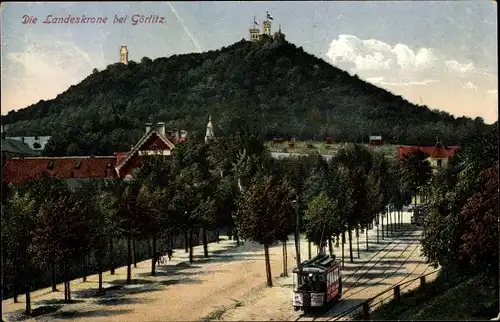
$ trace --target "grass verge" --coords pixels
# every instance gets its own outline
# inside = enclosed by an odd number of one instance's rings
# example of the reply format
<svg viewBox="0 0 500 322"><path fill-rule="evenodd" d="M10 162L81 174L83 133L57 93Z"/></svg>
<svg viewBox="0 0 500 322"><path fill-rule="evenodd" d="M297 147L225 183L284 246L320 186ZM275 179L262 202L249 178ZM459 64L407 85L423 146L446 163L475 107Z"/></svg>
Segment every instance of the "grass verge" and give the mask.
<svg viewBox="0 0 500 322"><path fill-rule="evenodd" d="M457 279L447 279L443 276L439 276L435 281L426 285L425 291L419 290L418 289L404 294L398 302L392 301L382 305L371 313L370 319L374 320L488 320L497 316L499 309L499 304L498 291L487 286L480 276Z"/></svg>

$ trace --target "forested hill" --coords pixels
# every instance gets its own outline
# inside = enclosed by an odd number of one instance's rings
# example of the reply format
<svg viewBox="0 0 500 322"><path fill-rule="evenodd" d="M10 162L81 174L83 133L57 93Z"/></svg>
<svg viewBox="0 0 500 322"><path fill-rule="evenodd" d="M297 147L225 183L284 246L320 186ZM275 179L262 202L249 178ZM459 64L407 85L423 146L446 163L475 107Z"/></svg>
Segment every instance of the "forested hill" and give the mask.
<svg viewBox="0 0 500 322"><path fill-rule="evenodd" d="M332 66L288 42L282 37L253 43L243 40L220 50L155 59L143 58L140 63L114 64L101 71L96 70L81 82L65 91L52 100L40 102L2 117L2 124L8 124L9 135L53 135L46 149L47 154L64 155L109 154L115 151L127 151L143 133L144 122L165 121L168 127L202 131L211 112L216 127L225 132L234 131L237 117L253 121L267 138L293 136L304 139L314 138L323 140L325 136L332 136L337 141L357 141L370 135L383 135L386 140L409 144L434 144L437 136L446 144L458 144L468 133L486 128L480 119L456 118L444 112L432 111L426 107L418 106Z"/></svg>

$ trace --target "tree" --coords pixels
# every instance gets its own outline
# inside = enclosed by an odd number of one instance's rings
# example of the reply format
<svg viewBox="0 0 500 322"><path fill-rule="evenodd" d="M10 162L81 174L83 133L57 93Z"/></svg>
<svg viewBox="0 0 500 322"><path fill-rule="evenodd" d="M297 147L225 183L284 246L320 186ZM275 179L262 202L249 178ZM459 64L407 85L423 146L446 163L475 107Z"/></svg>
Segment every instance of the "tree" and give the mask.
<svg viewBox="0 0 500 322"><path fill-rule="evenodd" d="M311 240L323 251L324 251L323 247L325 242L334 234L342 231L344 225L341 218L338 205L336 203L339 201L332 201L329 197L326 192L322 191L320 194L312 198L305 213L306 225L306 232L307 238Z"/></svg>
<svg viewBox="0 0 500 322"><path fill-rule="evenodd" d="M405 180L407 183L407 187L413 194L415 198L415 206L417 194L421 191L421 188L425 186L432 176L432 169L430 164L427 160L428 156L426 153L419 149L404 155L402 161L403 167L405 170Z"/></svg>
<svg viewBox="0 0 500 322"><path fill-rule="evenodd" d="M238 201L238 214L236 218L236 222L238 230L242 237L257 242L264 245L267 282L267 287L272 287L272 279L269 255L269 247L286 233L291 231L293 224L292 216L290 215L293 211L292 206L292 201L295 197L295 193L288 182L280 182L275 178L265 175L257 180L253 180Z"/></svg>
<svg viewBox="0 0 500 322"><path fill-rule="evenodd" d="M25 313L31 315L31 303L30 299L31 277L33 273L33 263L29 254L29 248L32 243L33 235L33 231L37 224L35 215L36 203L29 193L22 194L15 188L2 212L2 246L3 252L7 259L12 263L12 267L14 279L13 283L14 289L14 302L17 302L17 277L21 277L23 281L26 298L26 306Z"/></svg>
<svg viewBox="0 0 500 322"><path fill-rule="evenodd" d="M84 247L88 241L88 227L84 215L81 210L81 204L75 200L73 195L68 191L67 194L49 202L44 203L39 211L38 226L35 230L33 239L32 250L36 258L42 262L51 255L62 262L64 266L64 271L65 301L70 302L71 300L70 284L68 268L78 257L82 252Z"/></svg>
<svg viewBox="0 0 500 322"><path fill-rule="evenodd" d="M461 238L463 242L460 247L460 256L462 261L466 262L474 268L474 271L483 272L490 277L494 284L492 285L498 285L498 223L499 201L498 166L498 162L497 165L482 171L478 179L478 186L482 188L476 191L467 201L459 215L464 219L466 228Z"/></svg>

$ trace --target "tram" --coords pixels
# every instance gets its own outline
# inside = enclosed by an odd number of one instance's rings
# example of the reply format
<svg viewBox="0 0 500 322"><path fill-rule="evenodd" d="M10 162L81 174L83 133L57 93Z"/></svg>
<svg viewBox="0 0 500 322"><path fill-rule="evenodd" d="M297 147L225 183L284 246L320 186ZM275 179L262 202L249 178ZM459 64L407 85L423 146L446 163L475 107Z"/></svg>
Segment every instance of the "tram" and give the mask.
<svg viewBox="0 0 500 322"><path fill-rule="evenodd" d="M302 262L300 266L293 269L293 306L296 311L301 310L307 312L316 309L325 309L331 304L341 298L342 294L341 272L340 261L335 260L335 256L331 256L321 253L312 259Z"/></svg>

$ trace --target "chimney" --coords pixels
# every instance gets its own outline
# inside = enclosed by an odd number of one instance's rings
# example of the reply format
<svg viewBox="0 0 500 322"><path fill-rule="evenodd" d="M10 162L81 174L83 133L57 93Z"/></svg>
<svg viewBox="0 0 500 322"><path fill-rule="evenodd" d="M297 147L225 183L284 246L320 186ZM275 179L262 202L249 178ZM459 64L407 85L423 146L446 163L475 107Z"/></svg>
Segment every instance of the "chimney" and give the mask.
<svg viewBox="0 0 500 322"><path fill-rule="evenodd" d="M146 124L146 129L145 130L147 134L151 129L152 123L146 123L145 126Z"/></svg>
<svg viewBox="0 0 500 322"><path fill-rule="evenodd" d="M165 135L165 123L163 122L158 122L157 124L157 128L159 132L161 135Z"/></svg>
<svg viewBox="0 0 500 322"><path fill-rule="evenodd" d="M179 130L174 130L174 132L175 142L179 142L180 137L179 136Z"/></svg>

